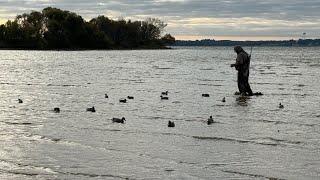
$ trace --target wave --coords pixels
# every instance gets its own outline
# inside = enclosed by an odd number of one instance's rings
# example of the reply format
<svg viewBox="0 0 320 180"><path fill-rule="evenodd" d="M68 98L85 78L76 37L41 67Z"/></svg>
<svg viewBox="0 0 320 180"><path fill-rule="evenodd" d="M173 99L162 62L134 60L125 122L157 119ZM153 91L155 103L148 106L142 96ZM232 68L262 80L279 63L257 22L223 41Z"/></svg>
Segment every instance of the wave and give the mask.
<svg viewBox="0 0 320 180"><path fill-rule="evenodd" d="M297 84L293 86L301 87L305 87L307 85L301 84Z"/></svg>
<svg viewBox="0 0 320 180"><path fill-rule="evenodd" d="M197 79L198 81L202 81L215 82L224 82L224 80L218 80L204 79Z"/></svg>
<svg viewBox="0 0 320 180"><path fill-rule="evenodd" d="M41 166L37 166L25 164L23 164L19 162L12 162L14 161L0 159L0 161L2 164L9 165L9 166L14 168L14 170L0 169L0 172L10 174L17 175L30 176L49 175L54 175L58 173L56 172L50 168ZM37 172L32 172L30 171L34 170ZM40 171L42 172L39 172Z"/></svg>
<svg viewBox="0 0 320 180"><path fill-rule="evenodd" d="M9 125L33 125L33 123L27 122L3 122Z"/></svg>
<svg viewBox="0 0 320 180"><path fill-rule="evenodd" d="M34 83L18 83L4 82L0 82L0 85L20 85L35 86L39 86L44 85L46 84Z"/></svg>
<svg viewBox="0 0 320 180"><path fill-rule="evenodd" d="M202 86L211 86L218 87L222 87L224 85L214 84L209 84L201 83L197 85Z"/></svg>
<svg viewBox="0 0 320 180"><path fill-rule="evenodd" d="M104 178L108 177L108 178L127 179L133 179L127 177L109 174L96 174L90 173L74 172L70 172L55 170L51 169L47 167L43 167L30 165L27 165L19 163L9 162L11 161L0 160L0 162L8 163L13 165L18 168L16 169L18 170L10 170L0 169L0 172L2 172L15 175L30 176L32 177L37 176L46 176L51 175L56 176L59 174L67 175L80 176L91 178L95 178L100 177ZM39 169L44 171L46 172L31 172L32 169L36 170L40 170ZM25 169L20 169L23 168Z"/></svg>
<svg viewBox="0 0 320 180"><path fill-rule="evenodd" d="M176 68L165 67L153 66L154 69L165 70L171 70Z"/></svg>
<svg viewBox="0 0 320 180"><path fill-rule="evenodd" d="M109 174L99 174L87 173L73 172L69 172L57 171L58 173L66 175L81 176L91 178L99 178L97 177L106 178L111 178L126 179L134 179L132 178L121 176Z"/></svg>
<svg viewBox="0 0 320 180"><path fill-rule="evenodd" d="M202 68L199 70L205 71L209 71L214 70L216 69L210 68Z"/></svg>
<svg viewBox="0 0 320 180"><path fill-rule="evenodd" d="M82 85L66 84L59 84L61 85L57 84L47 84L47 86L51 86L60 87L82 87Z"/></svg>
<svg viewBox="0 0 320 180"><path fill-rule="evenodd" d="M212 137L196 136L192 136L193 138L203 140L207 140L222 141L228 141L232 142L245 143L249 143L252 141L246 140L234 139L228 138L216 137Z"/></svg>
<svg viewBox="0 0 320 180"><path fill-rule="evenodd" d="M4 172L9 174L18 175L29 176L33 176L46 175L41 173L36 173L28 171L29 172L24 172L20 170L19 171L15 170L0 170L0 172Z"/></svg>
<svg viewBox="0 0 320 180"><path fill-rule="evenodd" d="M260 72L260 74L265 75L275 75L277 73L273 72Z"/></svg>
<svg viewBox="0 0 320 180"><path fill-rule="evenodd" d="M283 143L288 144L292 144L296 145L301 144L303 143L300 141L296 141L288 140L278 139L271 137L265 137L263 138L254 138L250 139L256 141L258 140L258 141L260 140L265 141L263 140L271 141L275 142L279 144Z"/></svg>
<svg viewBox="0 0 320 180"><path fill-rule="evenodd" d="M287 124L301 126L313 127L319 125L317 124L307 124L295 123L280 121L265 120L257 120L264 123L272 123L277 125L280 124Z"/></svg>
<svg viewBox="0 0 320 180"><path fill-rule="evenodd" d="M293 144L298 145L296 144L300 144L303 142L297 141L284 140L271 138L270 137L259 139L253 139L249 140L239 139L228 138L218 137L212 137L196 136L192 136L193 138L201 140L206 140L221 141L232 142L244 144L254 144L270 146L276 146L280 145ZM272 142L263 142L263 140L268 140ZM261 141L262 139L262 143Z"/></svg>
<svg viewBox="0 0 320 180"><path fill-rule="evenodd" d="M300 73L286 73L286 75L298 76L302 76L304 74Z"/></svg>
<svg viewBox="0 0 320 180"><path fill-rule="evenodd" d="M235 174L247 176L257 178L261 178L276 180L284 180L280 178L270 177L266 176L257 174L247 173L235 171L227 170L222 170L223 172Z"/></svg>
<svg viewBox="0 0 320 180"><path fill-rule="evenodd" d="M300 67L294 66L289 66L286 68L294 69L298 69Z"/></svg>
<svg viewBox="0 0 320 180"><path fill-rule="evenodd" d="M183 102L179 101L174 101L171 103L176 104L181 104Z"/></svg>

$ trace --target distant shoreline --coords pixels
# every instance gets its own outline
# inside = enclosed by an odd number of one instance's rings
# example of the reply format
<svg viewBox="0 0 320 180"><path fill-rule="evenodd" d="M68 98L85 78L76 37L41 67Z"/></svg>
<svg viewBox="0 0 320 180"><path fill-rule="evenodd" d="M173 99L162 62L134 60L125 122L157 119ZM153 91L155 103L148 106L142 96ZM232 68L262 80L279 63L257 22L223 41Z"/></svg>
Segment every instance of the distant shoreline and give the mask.
<svg viewBox="0 0 320 180"><path fill-rule="evenodd" d="M258 46L277 47L305 47L320 46L320 39L308 39L290 40L286 40L256 41L242 41L222 40L216 40L205 39L201 40L176 40L174 44L171 46L223 46L234 46L238 45L245 46Z"/></svg>

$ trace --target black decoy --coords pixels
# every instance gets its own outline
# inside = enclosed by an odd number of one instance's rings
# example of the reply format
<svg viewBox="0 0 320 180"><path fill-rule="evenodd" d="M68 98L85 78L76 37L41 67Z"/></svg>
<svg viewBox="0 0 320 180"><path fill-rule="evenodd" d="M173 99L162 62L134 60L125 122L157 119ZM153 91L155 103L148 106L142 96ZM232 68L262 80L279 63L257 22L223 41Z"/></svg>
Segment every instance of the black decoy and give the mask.
<svg viewBox="0 0 320 180"><path fill-rule="evenodd" d="M257 92L252 94L255 96L263 96L263 93L261 92Z"/></svg>
<svg viewBox="0 0 320 180"><path fill-rule="evenodd" d="M94 105L92 108L87 108L87 111L90 112L96 112Z"/></svg>
<svg viewBox="0 0 320 180"><path fill-rule="evenodd" d="M168 123L168 127L175 127L175 123L173 121L169 121Z"/></svg>
<svg viewBox="0 0 320 180"><path fill-rule="evenodd" d="M22 99L18 99L18 103L21 103L19 104L23 103L23 100Z"/></svg>
<svg viewBox="0 0 320 180"><path fill-rule="evenodd" d="M210 95L208 94L202 94L202 97L210 97Z"/></svg>
<svg viewBox="0 0 320 180"><path fill-rule="evenodd" d="M127 98L132 100L133 99L135 98L132 96L127 96Z"/></svg>
<svg viewBox="0 0 320 180"><path fill-rule="evenodd" d="M226 98L224 97L222 100L222 102L226 102Z"/></svg>
<svg viewBox="0 0 320 180"><path fill-rule="evenodd" d="M210 118L207 120L207 124L210 125L214 123L213 117L211 115Z"/></svg>
<svg viewBox="0 0 320 180"><path fill-rule="evenodd" d="M122 103L126 103L128 101L125 99L120 99L119 102Z"/></svg>
<svg viewBox="0 0 320 180"><path fill-rule="evenodd" d="M279 106L280 109L283 109L284 107L285 106L280 103Z"/></svg>
<svg viewBox="0 0 320 180"><path fill-rule="evenodd" d="M56 107L56 109L55 107L53 111L56 113L60 113L60 108Z"/></svg>
<svg viewBox="0 0 320 180"><path fill-rule="evenodd" d="M168 91L164 91L166 92L162 92L161 95L168 95Z"/></svg>
<svg viewBox="0 0 320 180"><path fill-rule="evenodd" d="M105 98L108 98L108 96L109 95L105 94Z"/></svg>
<svg viewBox="0 0 320 180"><path fill-rule="evenodd" d="M169 100L169 97L165 96L161 96L163 95L159 96L161 97L161 100Z"/></svg>
<svg viewBox="0 0 320 180"><path fill-rule="evenodd" d="M112 121L114 123L120 123L125 124L123 123L127 120L123 117L121 119L119 118L113 118Z"/></svg>

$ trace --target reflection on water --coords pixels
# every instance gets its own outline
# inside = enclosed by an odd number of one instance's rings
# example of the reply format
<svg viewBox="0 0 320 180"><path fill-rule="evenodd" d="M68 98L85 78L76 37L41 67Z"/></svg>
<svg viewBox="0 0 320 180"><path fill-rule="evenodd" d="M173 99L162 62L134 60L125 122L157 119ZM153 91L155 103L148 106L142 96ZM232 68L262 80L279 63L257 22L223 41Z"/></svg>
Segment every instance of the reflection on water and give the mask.
<svg viewBox="0 0 320 180"><path fill-rule="evenodd" d="M0 179L273 179L319 179L320 175L320 138L319 109L320 105L319 82L319 73L320 61L318 57L319 48L254 48L250 82L254 91L263 92L264 96L240 97L233 93L237 91L236 72L228 66L234 61L235 55L231 47L220 48L190 48L169 50L129 51L0 51ZM126 117L126 124L112 123L112 117ZM160 95L164 91L168 91L169 100L161 100ZM126 103L120 103L119 99L129 96L135 97ZM208 127L207 120L211 115L216 123ZM167 128L168 121L175 121L176 128ZM86 108L93 106L97 113L86 112ZM52 110L57 106L62 110L58 114ZM201 96L205 93L211 94L207 99ZM279 103L284 104L284 108L279 110ZM18 98L22 99L24 103L18 104ZM227 102L221 102L224 96ZM110 98L104 98L106 93Z"/></svg>
<svg viewBox="0 0 320 180"><path fill-rule="evenodd" d="M250 100L250 98L246 96L239 96L241 97L237 97L236 100L238 105L243 106L248 106L248 102L246 102Z"/></svg>

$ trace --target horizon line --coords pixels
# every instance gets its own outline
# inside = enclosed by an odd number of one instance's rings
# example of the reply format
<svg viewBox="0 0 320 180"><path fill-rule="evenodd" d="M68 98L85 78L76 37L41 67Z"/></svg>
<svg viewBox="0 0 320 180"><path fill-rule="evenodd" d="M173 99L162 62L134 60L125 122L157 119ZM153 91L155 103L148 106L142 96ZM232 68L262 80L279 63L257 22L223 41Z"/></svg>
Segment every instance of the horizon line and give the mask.
<svg viewBox="0 0 320 180"><path fill-rule="evenodd" d="M188 41L207 40L226 41L287 41L291 40L308 39L320 39L320 37L316 36L308 36L294 35L290 36L274 35L223 35L211 36L191 35L172 35L177 39L175 40Z"/></svg>

